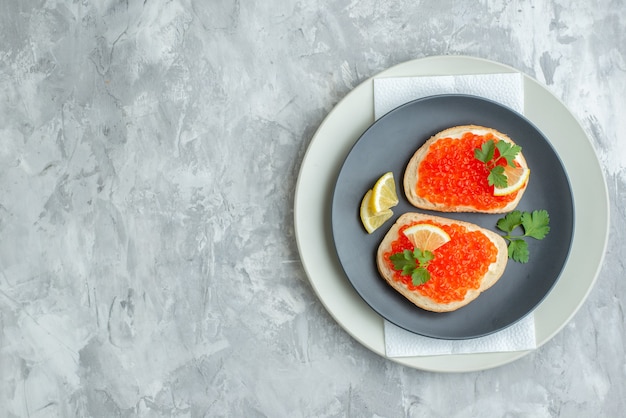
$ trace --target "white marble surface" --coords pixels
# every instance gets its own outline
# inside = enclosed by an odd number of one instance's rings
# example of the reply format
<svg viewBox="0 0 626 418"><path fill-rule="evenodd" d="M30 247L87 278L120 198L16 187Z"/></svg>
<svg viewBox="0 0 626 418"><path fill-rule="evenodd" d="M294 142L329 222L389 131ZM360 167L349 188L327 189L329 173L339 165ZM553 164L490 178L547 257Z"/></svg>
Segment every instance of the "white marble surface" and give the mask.
<svg viewBox="0 0 626 418"><path fill-rule="evenodd" d="M140 416L145 417L281 416L468 417L478 416L539 417L623 416L626 405L625 255L626 143L626 4L622 1L389 1L254 1L222 0L121 1L1 0L0 13L0 417ZM317 299L300 264L294 238L293 201L297 172L313 133L333 106L361 81L390 66L410 59L443 54L471 55L506 63L540 80L574 112L591 138L604 169L611 199L612 225L608 251L596 286L572 321L548 343L516 362L491 370L461 374L429 374L402 366L369 352L335 323Z"/></svg>

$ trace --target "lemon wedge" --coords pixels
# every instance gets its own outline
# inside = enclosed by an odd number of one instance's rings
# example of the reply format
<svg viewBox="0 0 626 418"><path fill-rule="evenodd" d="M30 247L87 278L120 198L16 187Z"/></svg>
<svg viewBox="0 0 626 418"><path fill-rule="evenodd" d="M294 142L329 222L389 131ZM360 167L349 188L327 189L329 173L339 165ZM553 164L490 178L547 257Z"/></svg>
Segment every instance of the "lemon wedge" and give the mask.
<svg viewBox="0 0 626 418"><path fill-rule="evenodd" d="M373 187L370 202L370 211L374 213L379 213L389 209L397 205L399 201L396 191L395 180L392 172L387 172L378 179Z"/></svg>
<svg viewBox="0 0 626 418"><path fill-rule="evenodd" d="M435 225L423 223L414 225L408 228L403 231L404 235L413 243L414 247L426 251L433 251L451 240L451 238L448 233L441 228Z"/></svg>
<svg viewBox="0 0 626 418"><path fill-rule="evenodd" d="M512 167L508 165L504 169L504 174L507 179L507 186L502 188L498 187L494 187L494 196L505 196L513 193L519 190L524 187L529 178L530 173L530 169L521 167Z"/></svg>
<svg viewBox="0 0 626 418"><path fill-rule="evenodd" d="M373 232L385 223L389 219L392 217L393 213L389 208L380 212L373 212L371 209L371 198L374 192L370 189L365 195L361 202L360 211L360 215L361 221L367 232L371 234Z"/></svg>

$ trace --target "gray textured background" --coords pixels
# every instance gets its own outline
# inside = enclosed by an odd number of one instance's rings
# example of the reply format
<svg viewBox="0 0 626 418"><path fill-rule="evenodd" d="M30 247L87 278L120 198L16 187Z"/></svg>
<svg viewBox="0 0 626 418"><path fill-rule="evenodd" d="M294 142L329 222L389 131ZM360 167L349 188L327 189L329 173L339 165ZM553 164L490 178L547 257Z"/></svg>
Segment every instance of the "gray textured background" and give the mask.
<svg viewBox="0 0 626 418"><path fill-rule="evenodd" d="M460 417L483 416L579 417L624 415L626 384L624 305L626 243L618 236L625 230L626 166L626 6L624 1L498 1L456 2L447 0L279 1L197 0L147 1L40 1L0 0L0 417L100 416L105 417L293 416ZM443 54L465 54L503 62L539 79L572 110L590 136L604 168L612 202L610 246L597 284L575 318L549 343L517 362L492 370L463 374L433 374L406 368L373 354L346 334L326 312L310 287L297 253L293 225L294 186L302 158L314 132L332 107L361 81L394 64L420 57Z"/></svg>

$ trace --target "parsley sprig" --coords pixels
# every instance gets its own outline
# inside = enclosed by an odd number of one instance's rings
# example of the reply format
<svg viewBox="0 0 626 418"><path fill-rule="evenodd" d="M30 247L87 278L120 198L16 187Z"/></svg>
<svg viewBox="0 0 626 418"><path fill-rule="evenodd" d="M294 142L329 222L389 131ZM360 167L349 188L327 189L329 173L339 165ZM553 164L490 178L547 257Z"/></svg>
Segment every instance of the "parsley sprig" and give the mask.
<svg viewBox="0 0 626 418"><path fill-rule="evenodd" d="M392 261L395 270L402 271L402 275L407 276L411 276L413 285L418 286L427 282L430 278L430 273L426 268L429 262L434 258L434 254L430 251L416 248L412 251L406 249L402 252L395 253L390 256L390 260Z"/></svg>
<svg viewBox="0 0 626 418"><path fill-rule="evenodd" d="M503 237L509 241L508 248L508 256L515 261L522 263L527 263L529 259L529 252L528 245L524 238L530 237L541 241L550 231L549 220L549 213L545 210L537 210L530 212L516 210L509 213L504 217L497 221L497 228L506 233ZM512 235L512 232L520 226L524 231L524 235Z"/></svg>
<svg viewBox="0 0 626 418"><path fill-rule="evenodd" d="M503 188L507 186L507 178L504 172L504 166L498 164L501 159L505 159L508 165L515 167L514 159L521 150L521 146L510 144L509 142L501 140L497 142L491 139L482 144L481 148L476 148L474 151L475 158L484 163L489 172L488 179L488 185ZM495 157L496 148L499 153L498 157Z"/></svg>

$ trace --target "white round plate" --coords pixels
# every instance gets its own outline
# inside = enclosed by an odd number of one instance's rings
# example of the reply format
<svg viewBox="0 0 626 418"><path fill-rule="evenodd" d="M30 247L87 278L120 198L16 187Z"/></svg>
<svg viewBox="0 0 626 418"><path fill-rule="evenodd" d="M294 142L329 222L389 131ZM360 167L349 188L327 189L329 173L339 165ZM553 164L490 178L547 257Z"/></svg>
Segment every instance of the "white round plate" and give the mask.
<svg viewBox="0 0 626 418"><path fill-rule="evenodd" d="M296 188L294 213L297 244L303 265L311 284L320 300L339 325L355 339L374 352L385 357L383 319L360 298L344 274L334 249L330 219L331 200L335 182L343 161L353 145L374 120L373 78L382 77L477 74L518 72L513 68L488 60L462 56L437 56L403 63L386 70L365 81L348 94L327 116L312 139L301 166ZM524 115L539 128L550 141L562 160L571 182L576 216L570 256L556 285L534 312L537 344L541 346L562 329L583 303L597 278L607 245L609 222L609 204L606 184L592 145L578 121L559 100L536 80L524 74L525 107ZM487 369L509 363L530 352L513 352L389 358L394 361L418 369L441 372L463 372Z"/></svg>

